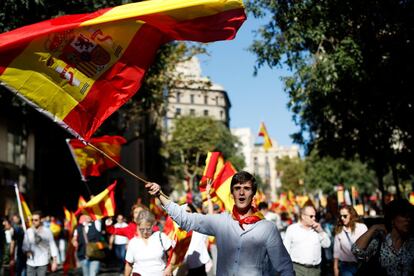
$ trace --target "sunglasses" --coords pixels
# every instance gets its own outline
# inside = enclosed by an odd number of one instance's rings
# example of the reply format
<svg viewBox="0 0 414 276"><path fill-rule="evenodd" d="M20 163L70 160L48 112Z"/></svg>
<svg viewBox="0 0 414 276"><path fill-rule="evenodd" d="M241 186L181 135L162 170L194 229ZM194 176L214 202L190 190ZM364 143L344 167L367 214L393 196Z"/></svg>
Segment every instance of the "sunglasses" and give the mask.
<svg viewBox="0 0 414 276"><path fill-rule="evenodd" d="M32 221L40 221L40 219L32 219Z"/></svg>
<svg viewBox="0 0 414 276"><path fill-rule="evenodd" d="M152 230L152 228L139 228L139 231L144 232L151 232Z"/></svg>
<svg viewBox="0 0 414 276"><path fill-rule="evenodd" d="M340 215L341 218L345 218L345 219L349 216L347 215Z"/></svg>

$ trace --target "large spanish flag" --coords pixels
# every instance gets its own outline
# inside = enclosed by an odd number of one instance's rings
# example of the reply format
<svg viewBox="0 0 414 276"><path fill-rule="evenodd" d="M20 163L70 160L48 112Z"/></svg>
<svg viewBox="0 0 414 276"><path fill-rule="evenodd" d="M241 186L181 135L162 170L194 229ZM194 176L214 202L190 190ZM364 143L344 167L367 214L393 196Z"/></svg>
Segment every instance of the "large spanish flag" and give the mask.
<svg viewBox="0 0 414 276"><path fill-rule="evenodd" d="M86 214L90 216L94 220L101 219L104 217L114 216L115 212L115 206L114 190L116 185L116 181L109 186L102 192L95 196L90 200L83 206L76 211L75 214L77 216L81 214Z"/></svg>
<svg viewBox="0 0 414 276"><path fill-rule="evenodd" d="M84 179L89 176L100 176L102 172L110 168L116 167L116 164L106 157L101 153L96 150L88 145L86 145L78 139L71 139L67 142L74 157L75 161L81 172L82 178ZM95 137L90 139L89 143L100 149L111 157L116 161L119 162L121 157L121 149L122 145L126 143L125 137L117 136L110 136L106 135L101 137Z"/></svg>
<svg viewBox="0 0 414 276"><path fill-rule="evenodd" d="M233 39L246 17L244 11L242 0L151 0L104 9L88 14L67 15L20 28L0 35L0 82L60 124L77 137L88 140L103 121L123 104L140 88L146 70L152 62L160 45L173 40L187 40L205 42Z"/></svg>

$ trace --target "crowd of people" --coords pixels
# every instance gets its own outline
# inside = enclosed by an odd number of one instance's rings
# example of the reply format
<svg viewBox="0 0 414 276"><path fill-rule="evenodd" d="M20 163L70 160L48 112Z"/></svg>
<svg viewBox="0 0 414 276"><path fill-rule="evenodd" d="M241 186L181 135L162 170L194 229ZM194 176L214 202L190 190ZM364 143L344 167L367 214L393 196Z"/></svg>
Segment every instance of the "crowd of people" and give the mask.
<svg viewBox="0 0 414 276"><path fill-rule="evenodd" d="M245 171L234 174L231 183L231 193L234 200L234 206L231 212L223 211L208 198L205 208L188 203L180 206L163 195L159 184L147 182L146 187L150 195L157 197L170 220L160 217L143 204L137 204L132 207L130 223L126 223L124 215L119 214L116 219L92 220L91 216L84 214L79 217L78 224L70 237L64 228L57 234L49 220L45 219L40 212L33 212L30 227L24 232L18 215L3 219L1 241L0 259L2 264L2 275L46 275L47 271L62 271L62 266L68 258L67 249L71 246L76 253L75 267L79 267L82 275L98 275L102 264L112 262L120 275L130 276L209 275L307 275L399 275L403 276L414 275L414 247L413 224L414 206L404 199L395 199L385 206L383 223L367 226L351 205L341 205L337 214L333 216L308 203L301 207L296 215L291 217L270 210L268 202L262 202L255 207L254 199L257 189L255 178ZM96 251L103 251L106 259L98 256ZM91 245L103 244L102 248L92 249Z"/></svg>

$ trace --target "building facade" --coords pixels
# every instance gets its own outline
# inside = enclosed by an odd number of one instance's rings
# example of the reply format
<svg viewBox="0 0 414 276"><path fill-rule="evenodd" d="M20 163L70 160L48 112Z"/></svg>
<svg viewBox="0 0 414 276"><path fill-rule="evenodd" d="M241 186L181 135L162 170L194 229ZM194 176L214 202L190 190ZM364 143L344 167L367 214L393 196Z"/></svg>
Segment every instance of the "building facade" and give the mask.
<svg viewBox="0 0 414 276"><path fill-rule="evenodd" d="M263 182L270 188L269 192L272 200L275 200L278 193L278 189L281 187L281 183L277 168L277 159L287 156L291 158L298 157L299 155L299 147L295 145L291 146L280 146L275 139L272 139L272 148L266 151L263 147L261 143L257 143L255 142L257 135L254 134L250 128L235 128L230 130L233 135L237 136L242 143L243 147L242 149L245 159L246 166L244 169L257 175L259 175Z"/></svg>
<svg viewBox="0 0 414 276"><path fill-rule="evenodd" d="M212 83L208 78L202 76L199 61L196 57L194 57L188 61L182 63L177 66L176 71L181 80L179 85L169 91L168 90L167 105L167 112L164 121L164 129L170 131L174 124L174 119L178 116L188 115L195 116L209 116L224 123L228 126L230 122L229 111L231 104L227 94L223 87L217 84Z"/></svg>

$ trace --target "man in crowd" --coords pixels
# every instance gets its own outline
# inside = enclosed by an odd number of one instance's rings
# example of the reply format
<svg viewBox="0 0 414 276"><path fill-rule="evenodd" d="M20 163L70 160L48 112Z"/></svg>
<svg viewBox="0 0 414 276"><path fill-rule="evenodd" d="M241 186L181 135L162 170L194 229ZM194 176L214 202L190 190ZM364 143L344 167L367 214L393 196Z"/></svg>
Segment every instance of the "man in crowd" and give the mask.
<svg viewBox="0 0 414 276"><path fill-rule="evenodd" d="M54 272L57 268L57 260L58 250L56 245L54 239L52 232L47 228L42 225L41 218L41 212L35 211L32 215L32 225L26 232L23 243L23 251L26 252L27 258L26 265L27 263L27 276L39 276L46 275L47 269L49 262L51 256L53 260L51 266L51 270Z"/></svg>
<svg viewBox="0 0 414 276"><path fill-rule="evenodd" d="M293 262L293 266L297 276L316 276L320 275L321 271L320 265L321 261L321 247L326 248L330 246L331 242L327 233L323 231L322 227L316 220L316 211L314 207L310 205L303 207L300 211L300 221L291 225L287 228L284 240L284 244Z"/></svg>
<svg viewBox="0 0 414 276"><path fill-rule="evenodd" d="M147 183L146 187L151 195L158 196L162 204L171 218L179 224L181 228L187 231L193 230L208 235L215 236L217 241L218 253L217 275L247 275L251 276L260 275L274 275L276 271L281 275L294 275L292 264L291 260L283 244L279 233L276 227L272 222L264 220L262 214L255 209L252 205L252 201L257 189L257 185L254 177L248 172L242 171L235 174L231 181L231 193L235 203L232 214L225 212L220 214L206 215L195 213L188 213L161 193L160 185L153 183Z"/></svg>

